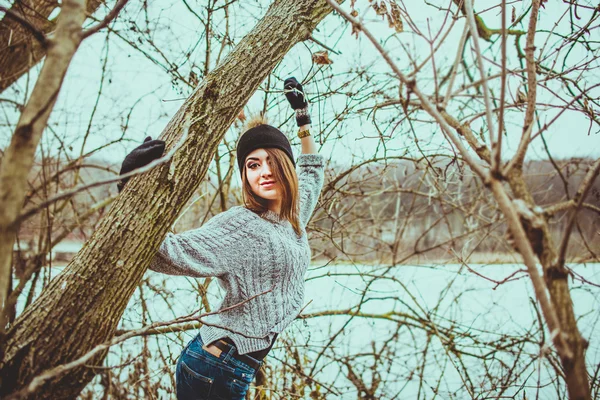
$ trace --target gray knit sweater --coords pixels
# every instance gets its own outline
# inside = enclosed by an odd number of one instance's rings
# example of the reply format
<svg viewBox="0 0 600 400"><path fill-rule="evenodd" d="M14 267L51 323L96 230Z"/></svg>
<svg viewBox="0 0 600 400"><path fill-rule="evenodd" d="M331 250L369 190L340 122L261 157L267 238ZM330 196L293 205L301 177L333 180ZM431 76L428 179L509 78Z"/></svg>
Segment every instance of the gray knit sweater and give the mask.
<svg viewBox="0 0 600 400"><path fill-rule="evenodd" d="M168 233L149 269L167 274L197 277L216 277L226 293L219 309L230 307L265 291L272 290L231 310L207 317L200 331L203 342L208 343L227 336L231 338L241 354L257 351L268 347L275 334L282 332L296 317L304 304L304 277L311 257L305 228L313 212L323 185L324 169L323 156L316 154L303 154L298 157L297 164L299 183L301 236L297 235L289 221L280 219L277 214L270 211L260 216L244 207L234 207L215 216L200 228L179 234Z"/></svg>

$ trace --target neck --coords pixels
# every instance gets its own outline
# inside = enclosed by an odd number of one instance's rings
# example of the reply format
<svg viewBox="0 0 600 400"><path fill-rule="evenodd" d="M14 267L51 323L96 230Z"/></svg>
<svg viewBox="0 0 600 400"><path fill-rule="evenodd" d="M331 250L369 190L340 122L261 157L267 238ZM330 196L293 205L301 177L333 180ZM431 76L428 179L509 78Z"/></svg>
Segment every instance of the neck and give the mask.
<svg viewBox="0 0 600 400"><path fill-rule="evenodd" d="M281 210L281 200L271 200L273 201L269 201L267 206L268 210L273 212L279 215Z"/></svg>

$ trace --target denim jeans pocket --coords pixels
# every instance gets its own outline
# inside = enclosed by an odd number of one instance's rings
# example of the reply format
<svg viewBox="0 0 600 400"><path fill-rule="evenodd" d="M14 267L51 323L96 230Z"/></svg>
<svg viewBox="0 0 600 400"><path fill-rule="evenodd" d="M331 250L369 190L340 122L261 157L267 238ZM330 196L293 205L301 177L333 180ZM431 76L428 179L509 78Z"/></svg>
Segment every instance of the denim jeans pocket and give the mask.
<svg viewBox="0 0 600 400"><path fill-rule="evenodd" d="M243 399L249 389L250 383L239 379L231 379L229 383L229 390L232 399Z"/></svg>
<svg viewBox="0 0 600 400"><path fill-rule="evenodd" d="M211 393L212 391L213 379L205 376L195 371L182 360L181 359L177 366L177 396L179 400L197 400L210 398Z"/></svg>
<svg viewBox="0 0 600 400"><path fill-rule="evenodd" d="M223 351L219 357L203 349L203 343L199 335L186 346L179 359L176 372L177 390L177 396L178 400L203 399L216 399L243 400L257 371L238 359L230 351Z"/></svg>
<svg viewBox="0 0 600 400"><path fill-rule="evenodd" d="M186 356L195 360L192 362L201 362L212 367L219 368L223 370L228 371L233 373L235 368L226 364L224 364L222 360L203 349L193 348L188 348L186 352Z"/></svg>

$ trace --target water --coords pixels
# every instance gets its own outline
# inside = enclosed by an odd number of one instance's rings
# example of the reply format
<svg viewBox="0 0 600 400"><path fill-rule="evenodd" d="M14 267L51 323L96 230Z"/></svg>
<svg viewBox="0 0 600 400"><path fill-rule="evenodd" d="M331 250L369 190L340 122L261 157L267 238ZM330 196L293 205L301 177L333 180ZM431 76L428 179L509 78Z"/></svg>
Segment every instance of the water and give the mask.
<svg viewBox="0 0 600 400"><path fill-rule="evenodd" d="M530 280L520 265L469 265L399 266L393 269L357 265L314 265L307 273L305 319L295 321L279 339L268 360L274 398L294 398L288 391L294 380L298 390L294 397L309 398L312 390L326 398L358 398L360 385L373 392L383 399L480 398L503 396L521 398L557 399L564 393L564 386L555 379L556 375L547 357L540 357L540 353L546 351L548 343L539 344L543 339ZM196 330L146 337L146 343L150 356L149 369L140 371L138 363L143 343L141 338L132 339L112 349L105 364L114 366L130 361L129 365L114 370L114 379L129 386L131 398L148 397L143 391L153 386L159 398L171 398L172 376L175 361L184 344L196 334ZM140 328L144 317L146 323L169 320L199 309L198 280L147 272L147 280L132 298L120 324L123 329ZM586 356L589 374L600 362L600 352L598 328L600 288L591 284L570 280L572 296L581 333L590 343ZM600 282L600 264L572 265L575 272L591 282ZM221 294L213 283L209 296L210 304L217 305ZM97 378L86 390L99 397L102 392ZM289 369L299 365L303 373L313 379L301 379ZM140 293L144 295L147 313L143 314ZM289 365L286 374L282 373L282 363ZM136 374L138 379L132 381L130 377ZM508 282L496 284L508 277Z"/></svg>

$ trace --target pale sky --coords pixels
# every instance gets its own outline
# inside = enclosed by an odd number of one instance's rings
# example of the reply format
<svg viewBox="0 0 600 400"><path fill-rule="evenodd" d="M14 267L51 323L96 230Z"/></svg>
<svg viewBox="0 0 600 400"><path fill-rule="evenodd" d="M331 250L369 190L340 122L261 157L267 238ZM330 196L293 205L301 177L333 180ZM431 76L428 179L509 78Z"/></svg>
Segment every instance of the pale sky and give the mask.
<svg viewBox="0 0 600 400"><path fill-rule="evenodd" d="M106 30L84 41L77 53L69 70L51 119L51 128L45 132L43 143L51 153L58 145L54 135L65 136L66 146L73 146L72 156L77 156L96 103L104 62L106 70L102 95L98 101L86 146L86 151L118 138L130 111L126 137L132 141L113 146L99 154L119 164L123 156L147 136L157 137L190 92L186 87L182 93L171 85L170 78L164 71L113 34L107 48ZM313 36L341 54L330 54L333 64L324 68L306 86L309 96L316 99L311 108L315 127L329 122L335 113L341 111L348 100L344 95L318 99L327 81L335 88L350 69L365 68L374 75L391 83L384 88L397 95L397 82L390 78L391 70L364 35L350 36L350 27L337 16L329 15ZM600 153L599 127L592 125L589 135L590 120L580 113L568 112L544 134L553 156L558 158L577 157L598 157ZM194 50L199 45L199 22L178 2L159 11L156 6L149 9L149 18L159 26L168 28L171 32L163 35L158 28L154 43L166 52L191 53L190 59L198 58L196 65L203 62L202 54ZM353 156L372 155L380 142L367 110L359 116L353 113L337 131L345 140L328 141L323 148L324 154L332 154L336 161L350 161ZM365 17L365 22L402 69L408 74L412 69L403 47L417 55L419 62L427 56L428 45L405 24L405 31L390 39L393 31L372 12L364 14L368 1L358 1L355 6ZM294 47L274 71L282 78L293 75L302 80L311 71L310 52L323 50L318 44L308 42ZM260 17L266 9L256 6L257 2L248 2L231 13L231 29L237 41L254 25L251 16ZM420 114L413 122L418 139L431 151L448 151L448 143L443 139L439 127L419 122L430 118ZM443 65L445 72L455 57L459 39L464 26L464 19L460 19L436 55L436 65ZM421 31L431 25L432 33L441 25L440 14L430 7L414 2L409 5L409 13ZM513 152L518 144L524 112L506 114L505 157ZM269 117L275 124L292 114L281 93L270 96ZM550 29L564 5L557 1L551 1L540 13L539 29ZM396 136L387 143L388 154L402 154L408 146L414 152L413 137L405 133ZM17 114L1 102L0 118L4 132L0 138L4 147L10 133L6 128L6 121L16 122ZM429 63L416 77L421 90L432 94L431 67ZM244 109L247 115L263 109L264 93L259 90ZM27 81L25 77L1 96L21 100ZM122 21L140 17L140 7L131 1L120 15ZM535 44L549 55L558 40L553 37L546 43L546 36L541 32ZM521 83L515 76L508 77L507 101L512 102ZM500 27L500 16L497 9L482 13L489 27ZM548 158L538 138L528 154L529 159ZM590 66L597 70L587 74L582 86L598 83L598 62L594 60ZM488 51L483 54L489 61L485 67L494 74L498 71L493 59L500 59ZM539 117L541 126L553 118L556 110L546 111L540 107ZM558 103L547 91L538 87L538 101ZM377 114L380 119L401 117L397 109L388 109ZM180 64L182 73L189 72L190 61L180 57L171 61ZM292 134L296 129L291 118L282 129ZM569 56L573 61L592 56L575 52ZM471 126L477 133L485 120L480 117ZM508 3L515 6L517 13L526 6L522 1ZM241 131L233 127L228 134L233 140ZM475 6L478 12L486 2L476 1ZM447 109L452 113L458 103L451 102ZM514 58L514 45L510 44L508 54ZM489 82L499 91L499 79ZM359 89L352 101L364 94ZM470 72L478 79L480 74L474 69ZM375 104L372 100L365 102L365 107ZM582 9L583 21L589 15ZM596 98L600 97L600 89L595 89ZM15 89L20 89L21 95L15 96ZM404 124L398 132L407 132ZM462 83L457 79L455 90ZM597 37L596 29L590 35Z"/></svg>

